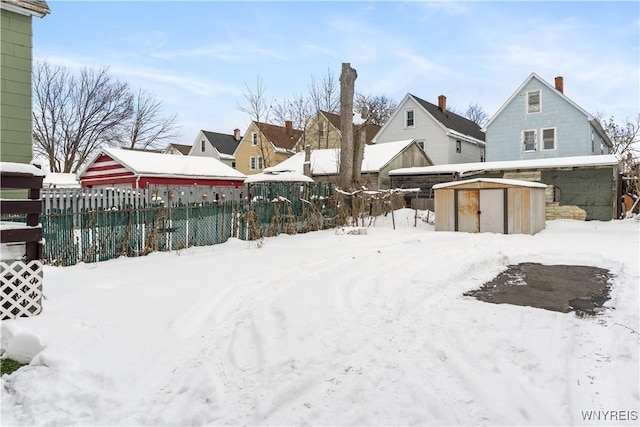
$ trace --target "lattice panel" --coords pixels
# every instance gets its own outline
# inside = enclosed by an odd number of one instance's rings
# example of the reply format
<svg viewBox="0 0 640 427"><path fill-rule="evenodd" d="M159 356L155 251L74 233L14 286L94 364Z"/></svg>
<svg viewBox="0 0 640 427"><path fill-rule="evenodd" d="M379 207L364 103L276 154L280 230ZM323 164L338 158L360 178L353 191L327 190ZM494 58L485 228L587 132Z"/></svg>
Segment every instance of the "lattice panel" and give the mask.
<svg viewBox="0 0 640 427"><path fill-rule="evenodd" d="M6 262L0 262L0 277L1 281L0 290L0 315L2 320L23 317L28 317L38 315L42 310L42 294L43 272L43 263L39 260L34 260L27 263L22 261Z"/></svg>

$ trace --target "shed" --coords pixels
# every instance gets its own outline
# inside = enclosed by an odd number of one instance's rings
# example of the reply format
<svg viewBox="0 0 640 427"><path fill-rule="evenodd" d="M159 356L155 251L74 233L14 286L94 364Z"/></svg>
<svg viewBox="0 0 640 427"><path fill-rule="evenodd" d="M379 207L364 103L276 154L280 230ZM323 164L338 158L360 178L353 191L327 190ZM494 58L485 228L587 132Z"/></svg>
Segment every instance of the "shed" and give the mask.
<svg viewBox="0 0 640 427"><path fill-rule="evenodd" d="M545 228L545 195L546 185L534 182L504 179L477 178L475 179L438 184L434 186L435 198L436 231L489 232L508 234L535 234Z"/></svg>

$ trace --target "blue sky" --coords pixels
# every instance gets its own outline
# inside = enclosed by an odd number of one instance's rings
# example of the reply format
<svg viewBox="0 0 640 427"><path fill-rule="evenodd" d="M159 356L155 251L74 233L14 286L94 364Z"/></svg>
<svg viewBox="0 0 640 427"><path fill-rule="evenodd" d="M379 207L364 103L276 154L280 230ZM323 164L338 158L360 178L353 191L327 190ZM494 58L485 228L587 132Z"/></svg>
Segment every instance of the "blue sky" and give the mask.
<svg viewBox="0 0 640 427"><path fill-rule="evenodd" d="M349 62L357 71L356 92L387 95L399 101L409 92L435 104L439 94L447 95L447 104L463 112L470 103L479 103L491 117L532 71L553 85L554 76L564 76L565 94L588 112L615 116L619 120L637 115L640 109L640 4L636 2L443 2L362 2L323 2L118 1L48 1L52 14L34 21L33 58L71 67L109 67L115 77L152 92L162 101L166 114L177 114L184 135L178 142L191 145L201 129L231 134L236 126L244 132L251 119L237 107L246 103L242 92L254 87L259 76L270 99L281 99L306 92L312 75L319 79L330 69L338 78L342 62Z"/></svg>

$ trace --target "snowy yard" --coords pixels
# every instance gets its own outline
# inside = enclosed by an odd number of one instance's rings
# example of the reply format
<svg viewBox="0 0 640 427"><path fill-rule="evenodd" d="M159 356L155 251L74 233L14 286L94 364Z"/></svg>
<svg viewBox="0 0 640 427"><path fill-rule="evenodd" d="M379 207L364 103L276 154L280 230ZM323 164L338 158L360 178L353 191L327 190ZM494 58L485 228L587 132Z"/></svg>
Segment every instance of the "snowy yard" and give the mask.
<svg viewBox="0 0 640 427"><path fill-rule="evenodd" d="M265 239L262 245L233 239L225 244L64 268L46 268L44 311L36 318L2 321L2 348L12 352L44 347L30 365L2 378L2 425L558 425L638 425L639 396L639 223L633 220L603 222L549 221L545 230L535 236L436 232L424 221L413 227L413 210L396 211L396 230L392 230L390 217L378 219L365 235L348 235L331 230ZM604 315L585 317L527 307L485 303L462 295L490 280L510 265L525 262L595 266L607 269L616 275Z"/></svg>

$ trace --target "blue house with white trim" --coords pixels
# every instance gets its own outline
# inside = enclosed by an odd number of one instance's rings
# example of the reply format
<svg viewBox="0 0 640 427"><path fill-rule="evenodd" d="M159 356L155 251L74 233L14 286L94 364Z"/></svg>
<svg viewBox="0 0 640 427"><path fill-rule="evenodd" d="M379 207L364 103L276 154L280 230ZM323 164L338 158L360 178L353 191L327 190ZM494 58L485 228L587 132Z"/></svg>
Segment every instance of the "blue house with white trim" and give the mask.
<svg viewBox="0 0 640 427"><path fill-rule="evenodd" d="M577 156L612 154L613 145L596 118L576 104L564 94L564 84L563 77L555 77L555 86L550 85L533 72L496 113L492 116L483 129L486 133L486 161L528 160Z"/></svg>

